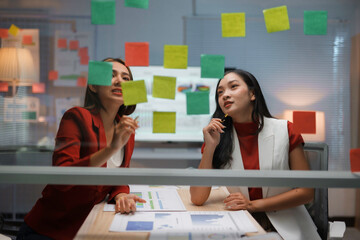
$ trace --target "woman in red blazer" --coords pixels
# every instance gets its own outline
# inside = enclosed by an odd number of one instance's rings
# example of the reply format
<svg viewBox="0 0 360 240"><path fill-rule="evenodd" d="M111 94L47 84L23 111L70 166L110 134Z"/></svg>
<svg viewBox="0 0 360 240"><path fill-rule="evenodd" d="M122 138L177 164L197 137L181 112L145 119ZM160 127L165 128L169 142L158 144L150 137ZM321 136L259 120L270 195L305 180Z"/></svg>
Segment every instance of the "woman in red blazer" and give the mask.
<svg viewBox="0 0 360 240"><path fill-rule="evenodd" d="M88 85L86 92L84 108L78 107L72 108L65 113L61 121L56 138L56 144L53 159L53 166L73 166L106 167L111 160L111 166L128 167L133 152L134 144L134 134L138 126L135 120L127 116L135 110L136 105L124 107L121 86L121 82L134 80L130 70L121 59L108 58L103 61L113 62L113 77L111 86L102 86ZM47 185L43 191L42 196L25 218L25 224L21 227L17 239L73 239L79 229L94 205L100 203L109 193L109 202L116 201L116 212L128 213L136 210L136 201L145 202L145 200L129 193L129 186L123 186Z"/></svg>

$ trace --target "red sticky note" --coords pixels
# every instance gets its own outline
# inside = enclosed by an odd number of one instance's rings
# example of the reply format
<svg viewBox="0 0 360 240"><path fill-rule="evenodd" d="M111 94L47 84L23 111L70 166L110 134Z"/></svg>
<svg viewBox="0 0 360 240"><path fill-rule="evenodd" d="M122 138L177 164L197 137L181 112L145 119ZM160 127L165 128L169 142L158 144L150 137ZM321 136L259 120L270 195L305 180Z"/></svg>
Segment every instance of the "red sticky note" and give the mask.
<svg viewBox="0 0 360 240"><path fill-rule="evenodd" d="M147 42L125 42L125 61L128 66L149 66L149 43Z"/></svg>
<svg viewBox="0 0 360 240"><path fill-rule="evenodd" d="M32 36L30 35L24 35L22 39L22 44L25 45L31 45L33 41L32 40Z"/></svg>
<svg viewBox="0 0 360 240"><path fill-rule="evenodd" d="M34 83L32 86L32 93L45 93L45 84L43 83Z"/></svg>
<svg viewBox="0 0 360 240"><path fill-rule="evenodd" d="M58 78L58 71L54 70L50 70L52 71L49 71L48 76L48 80L57 80Z"/></svg>
<svg viewBox="0 0 360 240"><path fill-rule="evenodd" d="M69 49L72 50L77 50L79 47L79 41L77 40L73 40L69 41Z"/></svg>
<svg viewBox="0 0 360 240"><path fill-rule="evenodd" d="M79 48L78 52L78 56L80 57L84 56L88 56L88 48L86 47L81 47L83 48Z"/></svg>
<svg viewBox="0 0 360 240"><path fill-rule="evenodd" d="M89 56L80 56L80 64L83 65L88 65L89 60Z"/></svg>
<svg viewBox="0 0 360 240"><path fill-rule="evenodd" d="M8 29L5 29L1 28L0 31L0 38L8 38Z"/></svg>
<svg viewBox="0 0 360 240"><path fill-rule="evenodd" d="M62 39L58 39L58 43L57 44L58 48L65 48L66 50L67 46L67 39L65 38L60 38Z"/></svg>
<svg viewBox="0 0 360 240"><path fill-rule="evenodd" d="M312 111L294 111L293 114L293 123L294 131L298 133L312 134L316 134L316 112Z"/></svg>
<svg viewBox="0 0 360 240"><path fill-rule="evenodd" d="M87 81L86 77L78 77L77 82L77 86L84 87L88 86L87 85Z"/></svg>
<svg viewBox="0 0 360 240"><path fill-rule="evenodd" d="M351 171L354 172L360 172L360 148L356 148L358 149L350 149L350 161Z"/></svg>
<svg viewBox="0 0 360 240"><path fill-rule="evenodd" d="M8 92L8 83L6 82L0 82L0 92Z"/></svg>

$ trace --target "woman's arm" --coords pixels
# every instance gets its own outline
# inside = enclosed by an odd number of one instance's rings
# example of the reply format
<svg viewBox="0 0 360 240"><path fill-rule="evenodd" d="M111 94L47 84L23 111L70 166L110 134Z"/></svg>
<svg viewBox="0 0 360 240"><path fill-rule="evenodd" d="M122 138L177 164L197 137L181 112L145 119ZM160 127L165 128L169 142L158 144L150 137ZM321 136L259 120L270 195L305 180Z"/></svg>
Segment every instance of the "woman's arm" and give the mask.
<svg viewBox="0 0 360 240"><path fill-rule="evenodd" d="M234 210L246 209L250 212L261 212L281 210L290 208L305 204L313 200L314 194L314 189L310 188L296 188L287 192L274 196L267 198L251 201L247 199L240 193L230 194L224 201L227 208ZM293 170L309 170L309 165L304 153L303 147L300 145L292 150L289 157L290 169Z"/></svg>

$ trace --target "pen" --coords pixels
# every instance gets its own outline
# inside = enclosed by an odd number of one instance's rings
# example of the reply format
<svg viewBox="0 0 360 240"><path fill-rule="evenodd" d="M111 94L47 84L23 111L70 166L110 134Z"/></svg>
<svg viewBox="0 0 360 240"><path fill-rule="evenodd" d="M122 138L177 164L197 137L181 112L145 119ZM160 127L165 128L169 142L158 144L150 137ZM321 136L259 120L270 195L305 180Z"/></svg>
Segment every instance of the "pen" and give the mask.
<svg viewBox="0 0 360 240"><path fill-rule="evenodd" d="M222 118L224 119L221 119L220 123L221 121L221 123L225 121L225 119L228 115L229 114L224 114L226 115Z"/></svg>
<svg viewBox="0 0 360 240"><path fill-rule="evenodd" d="M139 122L137 121L139 117L138 115L137 118L136 116L134 120L137 124Z"/></svg>

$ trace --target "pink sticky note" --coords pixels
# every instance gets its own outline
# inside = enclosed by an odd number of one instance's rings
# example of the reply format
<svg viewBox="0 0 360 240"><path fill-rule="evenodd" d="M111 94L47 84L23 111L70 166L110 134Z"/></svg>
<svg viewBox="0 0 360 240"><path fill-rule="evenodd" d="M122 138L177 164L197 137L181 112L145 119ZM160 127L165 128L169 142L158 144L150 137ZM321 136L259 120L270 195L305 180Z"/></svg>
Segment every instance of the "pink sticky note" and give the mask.
<svg viewBox="0 0 360 240"><path fill-rule="evenodd" d="M50 70L52 71L49 71L48 76L48 80L57 80L58 78L58 71L54 70Z"/></svg>
<svg viewBox="0 0 360 240"><path fill-rule="evenodd" d="M77 82L77 86L84 87L88 86L87 85L87 81L86 77L78 77Z"/></svg>
<svg viewBox="0 0 360 240"><path fill-rule="evenodd" d="M79 47L79 41L77 40L70 40L69 45L69 49L72 50L77 50Z"/></svg>
<svg viewBox="0 0 360 240"><path fill-rule="evenodd" d="M32 93L45 93L45 84L43 83L34 83L32 86Z"/></svg>
<svg viewBox="0 0 360 240"><path fill-rule="evenodd" d="M0 31L0 38L8 38L8 29L5 29L1 28Z"/></svg>
<svg viewBox="0 0 360 240"><path fill-rule="evenodd" d="M31 45L33 41L32 40L32 36L30 35L24 35L22 39L22 44L25 45Z"/></svg>
<svg viewBox="0 0 360 240"><path fill-rule="evenodd" d="M6 82L0 82L0 92L8 92L8 83Z"/></svg>
<svg viewBox="0 0 360 240"><path fill-rule="evenodd" d="M128 66L149 66L149 43L147 42L125 42L125 61Z"/></svg>
<svg viewBox="0 0 360 240"><path fill-rule="evenodd" d="M60 38L62 39L58 39L58 43L57 44L58 48L65 48L66 50L67 46L67 39L65 38Z"/></svg>
<svg viewBox="0 0 360 240"><path fill-rule="evenodd" d="M89 56L80 56L80 64L83 65L88 65L89 60Z"/></svg>
<svg viewBox="0 0 360 240"><path fill-rule="evenodd" d="M80 57L84 56L88 56L88 48L86 47L81 47L83 48L79 48L78 52L78 56Z"/></svg>

